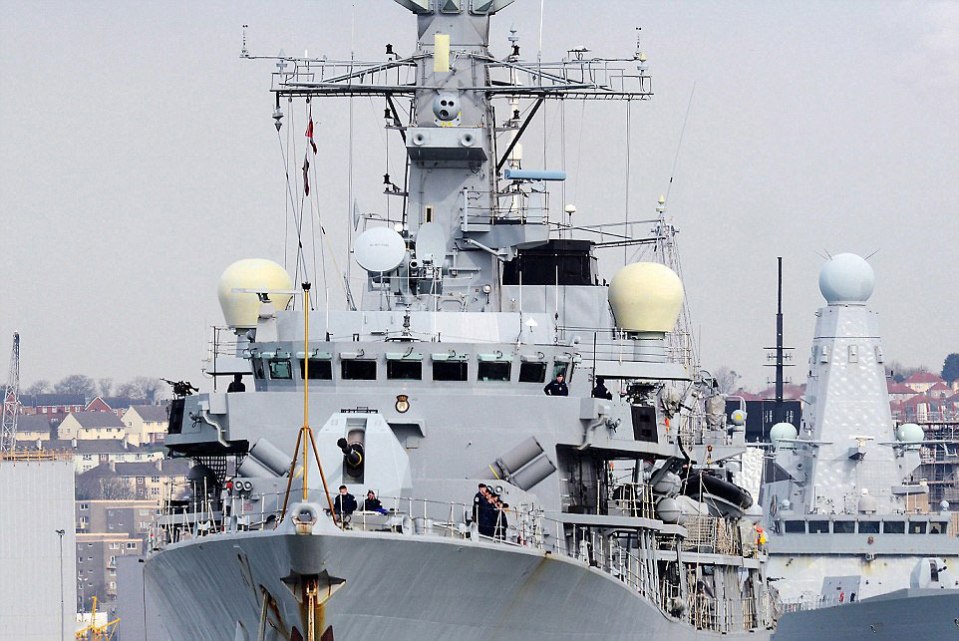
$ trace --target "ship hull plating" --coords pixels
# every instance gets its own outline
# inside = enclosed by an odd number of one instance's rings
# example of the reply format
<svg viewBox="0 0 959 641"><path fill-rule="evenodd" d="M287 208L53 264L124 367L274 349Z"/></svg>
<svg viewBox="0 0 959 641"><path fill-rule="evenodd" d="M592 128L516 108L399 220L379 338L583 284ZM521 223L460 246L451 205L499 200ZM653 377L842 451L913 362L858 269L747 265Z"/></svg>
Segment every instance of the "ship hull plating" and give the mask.
<svg viewBox="0 0 959 641"><path fill-rule="evenodd" d="M832 641L900 641L904 639L953 639L959 632L959 592L952 590L903 590L872 599L814 610L789 613L780 620L772 641L806 641L812 639L828 639Z"/></svg>
<svg viewBox="0 0 959 641"><path fill-rule="evenodd" d="M352 532L301 536L268 532L220 535L176 544L149 559L145 568L147 588L172 638L200 641L257 640L263 595L267 595L268 639L290 639L294 625L306 639L301 608L284 579L295 575L293 566L306 564L323 577L321 595L332 582L345 581L317 611L316 639L331 626L333 638L394 641L438 639L516 641L580 641L584 640L635 641L666 639L677 641L725 638L769 639L766 631L718 633L700 630L668 616L616 579L575 560L516 546L394 534Z"/></svg>

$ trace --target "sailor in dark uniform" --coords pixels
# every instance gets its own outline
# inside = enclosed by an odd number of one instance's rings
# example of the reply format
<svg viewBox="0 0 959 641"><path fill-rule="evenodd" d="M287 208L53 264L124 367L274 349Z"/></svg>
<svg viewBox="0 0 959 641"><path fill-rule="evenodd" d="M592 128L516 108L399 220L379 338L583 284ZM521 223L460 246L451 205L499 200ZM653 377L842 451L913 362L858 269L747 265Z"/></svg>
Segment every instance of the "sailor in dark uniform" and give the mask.
<svg viewBox="0 0 959 641"><path fill-rule="evenodd" d="M612 400L612 395L605 385L605 379L602 377L596 377L596 384L591 393L592 398L601 398L609 400Z"/></svg>
<svg viewBox="0 0 959 641"><path fill-rule="evenodd" d="M339 493L335 498L333 502L335 514L341 517L350 517L357 508L357 502L354 496L349 493L345 485L339 486Z"/></svg>
<svg viewBox="0 0 959 641"><path fill-rule="evenodd" d="M544 388L544 394L551 396L568 396L569 392L568 387L564 381L564 373L558 373L554 380L547 384Z"/></svg>

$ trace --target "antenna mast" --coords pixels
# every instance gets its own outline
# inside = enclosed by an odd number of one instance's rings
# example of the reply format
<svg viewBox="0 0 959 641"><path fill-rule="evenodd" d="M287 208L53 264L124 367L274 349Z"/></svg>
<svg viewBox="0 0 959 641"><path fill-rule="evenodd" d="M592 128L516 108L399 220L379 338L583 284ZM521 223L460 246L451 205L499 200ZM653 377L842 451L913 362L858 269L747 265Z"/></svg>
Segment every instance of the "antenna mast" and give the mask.
<svg viewBox="0 0 959 641"><path fill-rule="evenodd" d="M7 382L4 388L3 397L2 422L0 420L0 454L7 452L14 452L16 447L17 419L19 412L19 334L14 332L10 364Z"/></svg>
<svg viewBox="0 0 959 641"><path fill-rule="evenodd" d="M788 362L792 357L792 347L784 347L784 337L782 303L782 286L783 282L782 257L778 257L776 336L776 347L767 347L767 360L773 360L772 364L767 363L767 366L775 367L775 392L773 416L773 424L786 422L786 416L784 400L784 386L787 381L784 375L784 368L793 366ZM764 422L763 429L763 441L767 436L767 430Z"/></svg>

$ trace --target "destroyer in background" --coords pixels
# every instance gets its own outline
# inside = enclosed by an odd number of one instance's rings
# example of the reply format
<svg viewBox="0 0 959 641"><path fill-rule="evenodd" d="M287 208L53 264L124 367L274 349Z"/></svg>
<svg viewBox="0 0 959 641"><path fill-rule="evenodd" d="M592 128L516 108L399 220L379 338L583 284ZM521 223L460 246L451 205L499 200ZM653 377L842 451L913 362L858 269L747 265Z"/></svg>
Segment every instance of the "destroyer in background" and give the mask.
<svg viewBox="0 0 959 641"><path fill-rule="evenodd" d="M828 305L819 309L811 353L801 432L786 422L775 425L769 433L775 452L767 462L761 498L769 532L769 576L781 593L787 611L775 636L776 641L825 637L836 639L949 638L959 633L959 593L954 569L959 565L959 548L953 515L947 504L928 506L926 485L917 478L924 430L913 424L895 426L891 418L876 313L866 307L875 283L872 267L857 255L841 254L830 259L821 271L818 285Z"/></svg>
<svg viewBox="0 0 959 641"><path fill-rule="evenodd" d="M523 63L515 37L505 60L488 51L489 19L511 0L397 0L417 16L418 38L414 54L377 63L284 59L273 79L279 128L289 99L376 97L384 101L389 133L404 141L408 166L402 188L386 177L388 196L402 202L401 215L364 217L369 226L351 243L356 261L368 274L366 291L343 312L302 303L287 271L266 260L241 260L224 272L219 297L237 343L234 358L217 358L215 374L247 376L256 391L189 395L174 400L167 444L174 453L196 459L193 501L170 506L145 566L146 590L173 639L228 641L262 639L414 640L433 639L520 641L768 638L773 614L754 531L741 517L752 501L720 464L743 451L742 432L728 432L712 381L683 365L684 355L666 347L683 303L683 287L676 273L658 262L625 265L606 288L597 272L595 248L636 244L627 226L572 229L549 208L547 183L566 179L564 171L523 167L517 142L545 100L642 100L651 96L642 52L623 60L591 58L579 50L560 63ZM352 515L332 508L326 489L342 485L362 502ZM563 374L570 394L544 395L543 386ZM375 491L384 509L362 510L367 490ZM303 425L303 457L292 460L297 429ZM500 497L496 504L474 493L481 482ZM601 376L612 390L590 394ZM306 425L318 425L313 453ZM493 509L493 529L483 523Z"/></svg>

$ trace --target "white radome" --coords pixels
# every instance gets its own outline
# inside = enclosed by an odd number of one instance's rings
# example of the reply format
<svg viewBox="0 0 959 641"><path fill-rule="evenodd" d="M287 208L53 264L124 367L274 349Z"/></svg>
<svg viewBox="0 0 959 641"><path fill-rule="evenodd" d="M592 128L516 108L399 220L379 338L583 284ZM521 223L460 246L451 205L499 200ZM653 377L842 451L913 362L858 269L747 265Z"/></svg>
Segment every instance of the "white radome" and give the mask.
<svg viewBox="0 0 959 641"><path fill-rule="evenodd" d="M264 259L242 259L231 264L222 274L218 286L218 297L226 324L231 328L242 329L255 328L261 304L256 292L286 292L269 294L271 302L277 310L285 310L292 297L293 281L287 271L276 262Z"/></svg>
<svg viewBox="0 0 959 641"><path fill-rule="evenodd" d="M898 427L896 434L897 439L900 443L909 444L914 444L921 443L925 436L922 427L914 423L904 423Z"/></svg>
<svg viewBox="0 0 959 641"><path fill-rule="evenodd" d="M659 263L639 262L624 266L614 276L610 285L608 297L617 325L620 329L637 332L667 332L673 330L682 307L684 292L682 283L677 274L668 267Z"/></svg>
<svg viewBox="0 0 959 641"><path fill-rule="evenodd" d="M798 432L793 424L785 422L775 423L770 429L769 434L770 442L777 446L782 439L792 440L797 438Z"/></svg>
<svg viewBox="0 0 959 641"><path fill-rule="evenodd" d="M842 253L831 258L820 270L819 282L820 290L828 304L863 304L868 301L873 292L875 284L875 275L873 269L866 260L857 255L849 253Z"/></svg>

